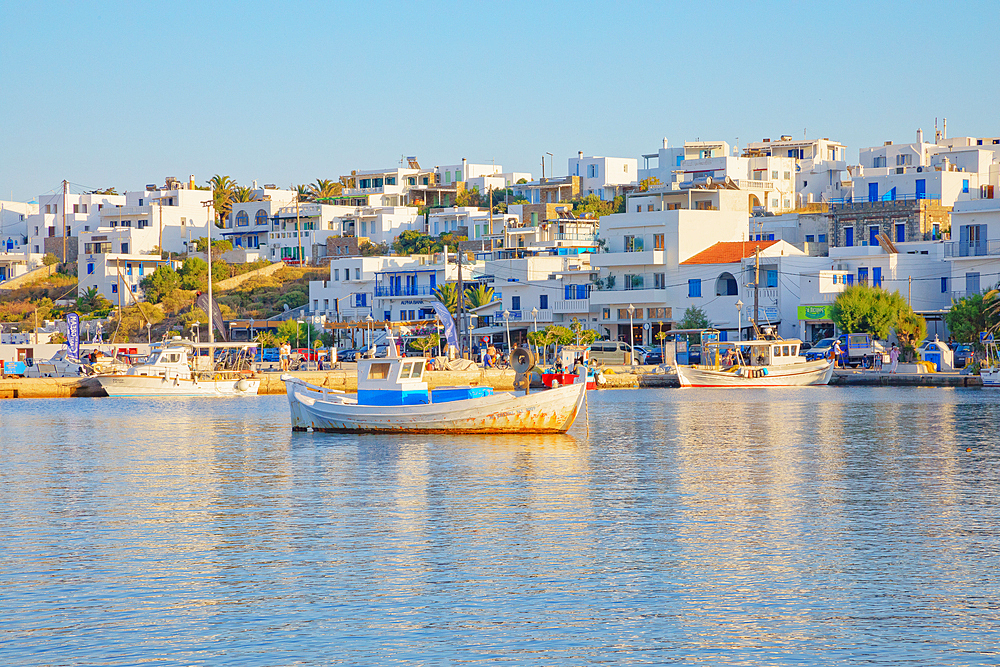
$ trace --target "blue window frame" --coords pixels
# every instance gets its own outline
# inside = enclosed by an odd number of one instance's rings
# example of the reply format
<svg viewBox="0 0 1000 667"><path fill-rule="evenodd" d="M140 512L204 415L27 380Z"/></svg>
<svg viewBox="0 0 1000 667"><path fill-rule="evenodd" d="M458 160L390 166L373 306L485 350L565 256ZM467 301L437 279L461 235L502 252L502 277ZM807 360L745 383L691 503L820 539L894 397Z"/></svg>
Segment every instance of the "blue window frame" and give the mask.
<svg viewBox="0 0 1000 667"><path fill-rule="evenodd" d="M905 223L895 224L895 241L900 243L905 242L905 235L906 227Z"/></svg>
<svg viewBox="0 0 1000 667"><path fill-rule="evenodd" d="M118 287L117 283L113 283L111 286L111 289L112 293L117 293L118 291Z"/></svg>
<svg viewBox="0 0 1000 667"><path fill-rule="evenodd" d="M539 296L539 309L544 310L548 309L548 295L543 294Z"/></svg>
<svg viewBox="0 0 1000 667"><path fill-rule="evenodd" d="M766 287L772 288L778 286L778 274L777 270L767 270L766 275Z"/></svg>
<svg viewBox="0 0 1000 667"><path fill-rule="evenodd" d="M577 286L571 285L564 285L564 300L570 300L575 298L575 287Z"/></svg>
<svg viewBox="0 0 1000 667"><path fill-rule="evenodd" d="M859 267L857 272L858 284L867 284L869 272L867 267Z"/></svg>
<svg viewBox="0 0 1000 667"><path fill-rule="evenodd" d="M877 238L880 231L879 227L874 225L869 227L869 246L877 246L878 242Z"/></svg>
<svg viewBox="0 0 1000 667"><path fill-rule="evenodd" d="M689 288L689 292L688 294L689 298L700 297L702 296L701 283L701 279L689 279L688 284Z"/></svg>
<svg viewBox="0 0 1000 667"><path fill-rule="evenodd" d="M584 299L588 298L588 286L584 284L576 285L576 299Z"/></svg>
<svg viewBox="0 0 1000 667"><path fill-rule="evenodd" d="M854 227L845 227L845 246L850 247L854 246Z"/></svg>
<svg viewBox="0 0 1000 667"><path fill-rule="evenodd" d="M962 184L962 193L969 193L969 179L963 179Z"/></svg>
<svg viewBox="0 0 1000 667"><path fill-rule="evenodd" d="M846 274L844 277L848 286L852 286L854 282L854 278L852 274Z"/></svg>
<svg viewBox="0 0 1000 667"><path fill-rule="evenodd" d="M94 273L95 265L93 262L87 264L87 273L88 275L92 275Z"/></svg>
<svg viewBox="0 0 1000 667"><path fill-rule="evenodd" d="M825 234L819 234L818 237L818 242L821 243L826 243L827 241L827 235Z"/></svg>
<svg viewBox="0 0 1000 667"><path fill-rule="evenodd" d="M511 310L516 311L521 310L521 303L520 296L512 296L511 305L512 303Z"/></svg>

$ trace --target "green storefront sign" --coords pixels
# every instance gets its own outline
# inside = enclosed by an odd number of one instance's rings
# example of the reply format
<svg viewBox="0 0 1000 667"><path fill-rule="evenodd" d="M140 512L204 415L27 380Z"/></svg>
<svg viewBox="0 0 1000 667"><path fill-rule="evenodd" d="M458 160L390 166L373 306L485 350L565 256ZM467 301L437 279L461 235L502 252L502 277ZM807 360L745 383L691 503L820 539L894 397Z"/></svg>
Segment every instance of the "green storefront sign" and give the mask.
<svg viewBox="0 0 1000 667"><path fill-rule="evenodd" d="M830 313L831 305L823 305L821 306L798 306L798 320L833 320Z"/></svg>

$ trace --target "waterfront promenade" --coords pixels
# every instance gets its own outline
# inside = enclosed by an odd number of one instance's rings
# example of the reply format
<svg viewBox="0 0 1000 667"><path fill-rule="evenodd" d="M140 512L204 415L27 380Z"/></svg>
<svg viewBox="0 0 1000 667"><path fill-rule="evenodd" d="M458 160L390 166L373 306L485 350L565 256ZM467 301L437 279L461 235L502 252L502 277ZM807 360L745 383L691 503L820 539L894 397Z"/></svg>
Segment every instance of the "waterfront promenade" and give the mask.
<svg viewBox="0 0 1000 667"><path fill-rule="evenodd" d="M835 372L830 384L834 386L914 386L937 387L982 387L980 376L955 373L909 373L891 374L887 372L840 369ZM0 399L30 398L105 397L104 391L93 378L1 378L0 383ZM470 371L428 371L424 376L430 388L459 385L478 384L500 390L513 390L515 374L512 370L479 369ZM612 367L605 375L604 389L628 389L674 387L680 386L675 373L654 372L653 367ZM290 373L311 383L347 392L355 392L357 387L354 364L345 364L344 370L296 372ZM261 395L284 394L286 389L278 373L262 373ZM542 387L536 376L532 386Z"/></svg>

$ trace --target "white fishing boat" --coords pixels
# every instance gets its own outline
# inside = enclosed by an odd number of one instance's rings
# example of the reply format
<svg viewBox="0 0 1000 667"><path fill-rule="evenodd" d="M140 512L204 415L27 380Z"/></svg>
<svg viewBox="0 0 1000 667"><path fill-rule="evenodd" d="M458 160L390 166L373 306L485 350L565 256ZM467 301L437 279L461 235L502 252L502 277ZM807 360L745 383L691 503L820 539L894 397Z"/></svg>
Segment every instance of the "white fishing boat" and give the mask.
<svg viewBox="0 0 1000 667"><path fill-rule="evenodd" d="M175 338L169 341L154 345L148 358L140 363L130 366L124 374L103 374L95 377L110 397L159 396L256 396L259 390L260 379L245 363L246 368L217 368L213 358L216 349L229 349L244 350L249 346L245 343L234 344L214 343L210 345ZM206 368L198 370L199 356L194 352L207 348L209 355L204 361Z"/></svg>
<svg viewBox="0 0 1000 667"><path fill-rule="evenodd" d="M986 357L979 372L983 387L1000 387L1000 355L998 352L996 343L992 340L993 336L991 333L988 339L984 341L986 352Z"/></svg>
<svg viewBox="0 0 1000 667"><path fill-rule="evenodd" d="M79 359L72 356L68 350L64 349L59 351L48 360L38 359L32 360L26 367L24 376L30 378L51 378L78 377L88 375L90 372L87 365Z"/></svg>
<svg viewBox="0 0 1000 667"><path fill-rule="evenodd" d="M389 346L390 357L358 360L358 394L350 394L309 384L291 375L283 375L290 405L292 429L339 432L496 433L563 433L571 427L583 406L586 386L585 380L553 389L518 395L506 392L494 393L492 388L483 386L439 387L430 392L423 376L426 362L421 358L400 358L395 356L395 346Z"/></svg>
<svg viewBox="0 0 1000 667"><path fill-rule="evenodd" d="M706 363L695 365L677 365L677 373L681 387L767 387L825 385L829 383L833 373L833 362L826 359L811 361L800 355L801 341L797 339L764 338L745 342L704 342L702 357Z"/></svg>

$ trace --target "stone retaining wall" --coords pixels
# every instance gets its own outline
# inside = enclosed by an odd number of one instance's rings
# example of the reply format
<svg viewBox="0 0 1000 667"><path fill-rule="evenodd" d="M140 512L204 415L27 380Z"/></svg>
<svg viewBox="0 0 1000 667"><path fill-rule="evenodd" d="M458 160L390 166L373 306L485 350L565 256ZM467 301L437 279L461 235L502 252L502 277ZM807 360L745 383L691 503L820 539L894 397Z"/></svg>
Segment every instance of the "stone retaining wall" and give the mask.
<svg viewBox="0 0 1000 667"><path fill-rule="evenodd" d="M53 264L49 266L41 266L26 273L16 277L0 283L0 290L14 290L40 279L49 277L56 273L58 269L58 264Z"/></svg>
<svg viewBox="0 0 1000 667"><path fill-rule="evenodd" d="M284 262L279 262L227 279L213 283L213 290L224 291L233 289L254 277L263 276L269 276L281 269L285 267Z"/></svg>

